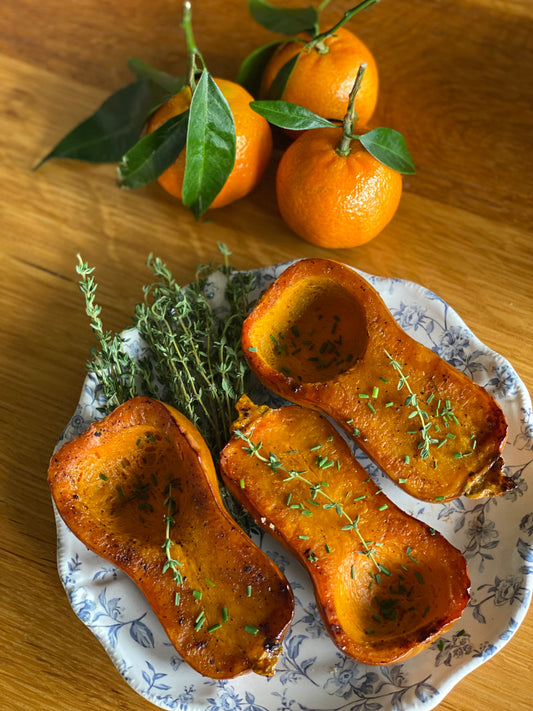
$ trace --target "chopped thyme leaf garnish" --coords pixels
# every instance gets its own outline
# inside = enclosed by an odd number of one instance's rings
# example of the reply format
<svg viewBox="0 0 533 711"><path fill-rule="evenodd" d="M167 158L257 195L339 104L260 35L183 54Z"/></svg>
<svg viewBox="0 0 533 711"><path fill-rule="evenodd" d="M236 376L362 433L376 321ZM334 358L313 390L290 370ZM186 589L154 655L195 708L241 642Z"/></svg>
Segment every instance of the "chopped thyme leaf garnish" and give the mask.
<svg viewBox="0 0 533 711"><path fill-rule="evenodd" d="M412 553L412 549L409 545L406 550L406 554L410 560L416 564L418 564L418 561L413 557Z"/></svg>

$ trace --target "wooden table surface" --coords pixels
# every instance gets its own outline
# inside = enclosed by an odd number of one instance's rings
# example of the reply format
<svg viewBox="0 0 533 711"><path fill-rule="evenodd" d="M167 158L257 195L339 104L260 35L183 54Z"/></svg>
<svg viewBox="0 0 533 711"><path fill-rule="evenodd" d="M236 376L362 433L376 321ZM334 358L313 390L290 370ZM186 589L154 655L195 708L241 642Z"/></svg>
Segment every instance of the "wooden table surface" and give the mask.
<svg viewBox="0 0 533 711"><path fill-rule="evenodd" d="M115 187L115 167L55 161L34 172L31 168L68 130L94 110L109 93L131 81L125 60L132 55L177 75L187 69L178 0L45 0L4 0L0 5L0 195L1 247L0 374L1 380L0 709L145 711L153 707L123 681L93 635L74 616L57 576L55 528L46 478L48 460L55 443L77 404L92 338L75 275L76 253L95 266L105 325L118 331L127 325L149 275L145 262L150 250L165 260L180 283L190 282L197 265L217 257L216 241L228 244L235 268L254 268L304 256L332 257L371 273L415 281L438 293L462 316L477 337L511 361L529 390L533 392L533 236L533 101L533 5L530 0L385 0L349 24L373 50L380 68L381 92L376 121L403 132L417 167L417 175L405 179L401 208L385 232L364 247L334 251L312 247L289 231L277 213L273 184L277 154L259 189L240 202L212 213L201 223L155 184L134 192ZM464 679L440 702L439 711L532 709L533 610L522 626L501 652ZM234 79L241 61L252 49L275 37L253 22L244 0L195 0L193 13L196 39L213 74ZM347 0L332 0L324 20L336 18L351 5Z"/></svg>

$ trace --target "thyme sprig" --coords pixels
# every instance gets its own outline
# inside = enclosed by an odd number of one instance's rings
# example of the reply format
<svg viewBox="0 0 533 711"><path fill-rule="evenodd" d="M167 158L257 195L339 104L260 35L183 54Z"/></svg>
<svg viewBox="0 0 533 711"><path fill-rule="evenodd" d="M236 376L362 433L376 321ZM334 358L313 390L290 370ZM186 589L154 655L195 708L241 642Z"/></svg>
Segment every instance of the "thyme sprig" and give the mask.
<svg viewBox="0 0 533 711"><path fill-rule="evenodd" d="M198 427L213 453L217 454L228 439L230 425L234 418L234 404L245 390L248 371L242 354L240 339L242 324L250 305L249 295L253 285L253 277L245 273L232 274L228 259L230 252L222 245L218 245L224 257L224 264L217 270L211 265L199 267L194 282L183 288L176 282L167 266L158 258L150 256L148 263L153 270L157 280L144 288L144 303L137 305L135 319L138 330L150 347L150 360L153 365L153 374L144 386L151 387L155 375L162 390L162 397L180 410ZM229 306L228 312L221 318L215 314L206 293L211 277L216 271L222 272L227 278L226 295Z"/></svg>
<svg viewBox="0 0 533 711"><path fill-rule="evenodd" d="M365 539L359 529L359 516L352 518L346 511L342 502L335 501L327 492L328 483L324 481L314 482L305 476L309 470L296 470L287 468L274 452L269 452L268 456L261 453L262 442L254 443L250 436L241 430L235 429L234 435L245 442L243 449L249 456L254 456L271 468L274 474L281 471L286 475L284 482L299 481L309 487L311 497L308 503L314 504L319 494L327 501L321 506L325 510L335 510L339 517L343 518L348 522L340 528L344 531L353 531L360 540L365 553L380 572L389 573L376 559L371 547ZM318 455L314 463L321 469L328 468L324 465L333 461ZM302 514L311 515L311 510L301 503L289 504L292 508L299 509Z"/></svg>
<svg viewBox="0 0 533 711"><path fill-rule="evenodd" d="M217 461L219 451L228 439L236 402L247 387L247 378L251 377L241 350L241 326L253 302L254 277L250 273L234 271L229 262L230 250L220 242L218 246L224 262L217 266L212 263L198 266L194 282L185 287L178 285L166 263L150 254L147 263L156 280L143 287L143 301L135 307L134 325L149 350L145 358L135 358L128 353L124 335L105 331L101 317L101 308L96 302L96 284L93 274L94 270L78 256L77 272L80 276L80 288L85 298L85 305L97 343L91 350L91 358L87 364L88 370L96 376L101 386L104 402L101 410L106 413L135 395L146 395L159 398L172 405L188 417L199 430ZM227 309L224 313L215 313L207 291L224 287ZM225 287L213 282L222 274Z"/></svg>
<svg viewBox="0 0 533 711"><path fill-rule="evenodd" d="M94 269L82 260L81 256L77 255L78 262L76 266L76 272L80 276L79 287L84 296L86 313L90 320L90 325L98 345L91 348L91 359L87 361L87 369L96 374L100 383L106 404L103 410L107 412L137 394L135 381L136 365L133 359L124 348L124 337L120 334L105 330L101 318L101 308L96 302L95 298L97 286L93 275Z"/></svg>
<svg viewBox="0 0 533 711"><path fill-rule="evenodd" d="M431 436L429 432L433 424L430 420L427 411L421 408L417 395L412 389L408 381L408 377L403 372L401 364L385 349L385 353L389 359L391 365L398 374L398 384L397 389L401 390L404 386L409 393L405 401L405 406L411 406L412 410L408 417L411 419L415 417L419 419L421 424L420 431L422 439L418 444L421 459L426 459L430 457L430 446L439 442L439 440Z"/></svg>
<svg viewBox="0 0 533 711"><path fill-rule="evenodd" d="M412 410L407 419L418 417L422 426L417 430L408 430L409 433L420 433L422 438L418 443L421 459L426 459L430 457L430 449L432 445L439 449L449 442L453 442L457 438L453 432L447 432L442 438L430 435L430 428L436 434L441 431L441 425L448 429L452 424L459 426L460 422L456 416L449 400L443 401L439 398L433 413L434 420L430 419L428 412L420 406L419 399L410 386L408 376L404 374L400 363L385 349L385 353L389 359L392 366L398 374L398 391L405 387L409 393L404 403L405 406L410 406ZM475 435L470 435L471 449L465 452L455 451L452 456L456 459L472 455L476 445ZM435 394L431 393L425 402L430 405L435 398ZM409 463L409 456L405 454L404 463ZM435 457L432 464L437 467L437 461Z"/></svg>
<svg viewBox="0 0 533 711"><path fill-rule="evenodd" d="M183 564L172 556L171 549L174 544L171 538L171 530L175 524L174 516L176 512L176 502L172 495L172 482L169 482L165 492L166 497L162 505L167 508L164 516L165 530L165 539L162 547L166 556L166 561L162 569L163 574L171 569L174 581L179 587L183 582L183 577L179 569ZM180 594L178 590L175 597L175 605L179 604Z"/></svg>

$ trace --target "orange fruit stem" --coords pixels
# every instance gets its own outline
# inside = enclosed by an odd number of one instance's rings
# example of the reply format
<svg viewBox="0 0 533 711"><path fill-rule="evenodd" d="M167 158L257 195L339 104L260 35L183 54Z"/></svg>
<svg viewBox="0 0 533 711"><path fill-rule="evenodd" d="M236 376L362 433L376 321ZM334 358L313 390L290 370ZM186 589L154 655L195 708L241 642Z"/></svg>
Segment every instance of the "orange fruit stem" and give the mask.
<svg viewBox="0 0 533 711"><path fill-rule="evenodd" d="M343 121L343 131L341 139L336 149L337 154L342 157L347 156L350 152L350 147L352 139L354 138L353 133L354 124L356 120L355 107L355 102L356 96L361 84L367 64L362 62L359 67L358 72L349 96L348 109Z"/></svg>
<svg viewBox="0 0 533 711"><path fill-rule="evenodd" d="M205 69L205 63L202 56L197 47L192 26L192 6L190 0L185 0L183 7L182 27L184 32L189 59L188 77L187 82L192 92L194 92L196 85L196 76L197 68L196 59L198 58Z"/></svg>

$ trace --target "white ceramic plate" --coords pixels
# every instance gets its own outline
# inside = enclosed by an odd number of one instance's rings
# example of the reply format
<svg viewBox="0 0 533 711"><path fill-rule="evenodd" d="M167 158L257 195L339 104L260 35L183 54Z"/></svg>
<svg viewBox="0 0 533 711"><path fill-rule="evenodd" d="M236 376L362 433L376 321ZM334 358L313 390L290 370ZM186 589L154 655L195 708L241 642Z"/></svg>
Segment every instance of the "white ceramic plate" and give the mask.
<svg viewBox="0 0 533 711"><path fill-rule="evenodd" d="M500 403L508 420L509 434L504 453L507 474L516 480L516 489L496 499L471 500L462 498L446 504L426 504L401 493L366 458L356 455L389 496L410 514L419 517L440 531L466 555L471 579L471 601L459 623L440 640L410 661L384 667L366 667L341 654L330 640L320 620L308 576L283 548L266 535L260 545L283 569L295 592L296 614L274 677L269 679L250 674L231 681L214 681L200 676L179 658L139 590L123 573L87 550L71 533L58 516L58 570L72 608L84 624L95 634L126 681L141 695L162 709L197 711L408 711L433 709L459 680L501 649L511 637L525 616L533 587L533 491L527 486L533 475L533 412L528 392L509 363L481 343L447 304L434 294L414 283L362 274L377 288L402 328L487 389ZM84 430L100 416L96 408L98 396L94 379L89 376L85 381L78 408L59 441L58 447ZM286 268L286 264L256 271L259 293ZM218 276L210 284L209 297L216 309L223 308L223 284ZM142 347L135 331L127 331L131 353L137 355Z"/></svg>

